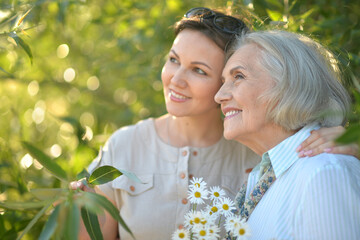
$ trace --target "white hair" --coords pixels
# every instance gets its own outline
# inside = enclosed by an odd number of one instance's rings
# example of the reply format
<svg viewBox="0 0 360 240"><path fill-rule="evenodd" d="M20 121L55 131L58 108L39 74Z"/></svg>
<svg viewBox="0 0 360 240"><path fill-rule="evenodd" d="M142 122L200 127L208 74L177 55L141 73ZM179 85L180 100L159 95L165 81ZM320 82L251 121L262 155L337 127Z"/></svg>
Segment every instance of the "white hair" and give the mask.
<svg viewBox="0 0 360 240"><path fill-rule="evenodd" d="M260 56L258 60L275 82L275 86L263 95L269 103L267 111L267 119L283 127L288 130L296 130L309 123L317 122L324 127L337 126L345 123L346 116L350 108L350 98L347 92L340 82L340 78L339 69L335 57L326 49L318 43L311 39L302 35L283 31L259 31L245 34L236 39L231 49L228 54L231 54L241 47L248 44L256 44L260 52Z"/></svg>

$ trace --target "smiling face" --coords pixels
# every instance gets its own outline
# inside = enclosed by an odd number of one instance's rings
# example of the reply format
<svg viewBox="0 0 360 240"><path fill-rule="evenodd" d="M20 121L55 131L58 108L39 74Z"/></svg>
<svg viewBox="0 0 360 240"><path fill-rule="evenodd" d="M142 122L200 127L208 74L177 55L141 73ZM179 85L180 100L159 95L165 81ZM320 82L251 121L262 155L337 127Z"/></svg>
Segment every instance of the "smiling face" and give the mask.
<svg viewBox="0 0 360 240"><path fill-rule="evenodd" d="M201 115L213 113L218 113L217 103L214 101L214 97L221 85L220 79L224 63L224 52L210 39L198 31L185 29L178 34L169 53L168 58L162 70L162 77L166 107L168 112L173 115L179 117Z"/></svg>
<svg viewBox="0 0 360 240"><path fill-rule="evenodd" d="M274 125L266 120L267 104L265 98L259 97L275 85L269 74L263 68L260 63L261 55L260 49L254 44L247 44L238 49L230 58L226 64L223 73L223 85L215 97L216 101L221 104L222 110L225 116L224 123L224 135L226 139L233 139L242 142L254 141L262 137L266 129Z"/></svg>

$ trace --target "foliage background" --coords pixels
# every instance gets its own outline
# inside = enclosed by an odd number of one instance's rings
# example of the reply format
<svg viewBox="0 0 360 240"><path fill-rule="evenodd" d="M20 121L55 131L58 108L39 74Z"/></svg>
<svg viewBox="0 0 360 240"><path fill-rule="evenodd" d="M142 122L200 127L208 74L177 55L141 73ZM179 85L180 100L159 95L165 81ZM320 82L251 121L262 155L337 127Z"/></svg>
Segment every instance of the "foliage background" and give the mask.
<svg viewBox="0 0 360 240"><path fill-rule="evenodd" d="M271 27L282 28L312 36L335 52L342 64L347 87L354 97L353 114L350 119L350 132L347 141L359 141L359 130L357 114L360 108L360 97L357 78L360 74L360 3L355 0L308 0L304 1L250 0L236 1L206 0L53 0L2 0L0 4L0 201L23 201L32 199L29 189L40 187L58 187L62 184L50 175L37 161L30 157L20 143L24 140L30 142L47 153L73 177L89 164L96 155L99 148L114 131L121 126L134 123L148 117L155 117L165 113L160 76L162 64L173 39L171 25L192 7L203 6L214 8L220 8L229 13L241 15L250 24L254 24L254 30ZM0 208L0 239L15 239L37 212L35 211L11 211ZM46 218L44 217L23 239L37 239ZM24 42L22 46L16 44L14 36L14 27L19 20L30 8L31 10L15 32Z"/></svg>

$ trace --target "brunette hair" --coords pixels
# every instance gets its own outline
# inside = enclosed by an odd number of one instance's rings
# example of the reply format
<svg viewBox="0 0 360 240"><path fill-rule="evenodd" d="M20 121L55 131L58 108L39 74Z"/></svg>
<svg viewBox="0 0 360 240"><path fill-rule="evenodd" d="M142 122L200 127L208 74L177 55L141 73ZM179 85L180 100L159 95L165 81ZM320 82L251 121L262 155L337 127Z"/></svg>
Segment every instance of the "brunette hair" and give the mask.
<svg viewBox="0 0 360 240"><path fill-rule="evenodd" d="M175 36L177 36L182 30L187 29L198 31L202 33L214 42L218 46L225 51L227 47L231 42L234 38L235 34L226 32L221 30L215 26L214 21L214 17L210 17L204 18L199 16L188 18L184 17L180 20L174 24L174 28ZM249 29L243 21L236 17L243 24L238 30L238 34L242 34L249 31ZM218 16L229 16L215 10L211 10Z"/></svg>

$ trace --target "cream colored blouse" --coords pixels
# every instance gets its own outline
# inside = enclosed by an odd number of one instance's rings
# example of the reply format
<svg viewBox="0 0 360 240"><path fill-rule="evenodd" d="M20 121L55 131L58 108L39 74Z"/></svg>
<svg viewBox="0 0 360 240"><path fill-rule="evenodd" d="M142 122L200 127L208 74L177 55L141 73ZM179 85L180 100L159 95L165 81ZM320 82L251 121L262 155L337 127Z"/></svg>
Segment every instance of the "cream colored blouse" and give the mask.
<svg viewBox="0 0 360 240"><path fill-rule="evenodd" d="M112 135L104 147L102 159L96 158L89 167L89 172L102 165L110 165L114 167L135 173L145 184L135 182L122 175L113 181L106 184L100 185L100 189L111 199L115 201L121 215L138 240L164 240L171 239L171 235L178 228L183 226L184 216L190 209L190 204L187 199L188 187L191 177L203 177L208 186L221 186L232 200L247 177L247 172L260 161L260 157L244 146L234 141L228 141L223 138L213 145L205 148L187 147L177 148L164 143L156 133L154 119L150 118L134 125L121 128ZM121 240L133 239L119 224L119 232Z"/></svg>

